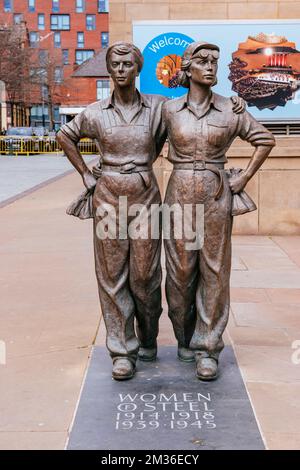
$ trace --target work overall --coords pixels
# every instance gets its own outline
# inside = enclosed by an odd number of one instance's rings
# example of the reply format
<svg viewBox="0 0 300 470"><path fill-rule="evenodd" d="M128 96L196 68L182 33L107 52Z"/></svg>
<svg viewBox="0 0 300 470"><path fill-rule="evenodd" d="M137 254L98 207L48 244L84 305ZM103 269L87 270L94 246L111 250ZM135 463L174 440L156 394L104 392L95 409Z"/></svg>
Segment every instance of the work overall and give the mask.
<svg viewBox="0 0 300 470"><path fill-rule="evenodd" d="M190 105L188 95L165 103L163 107L163 116L168 129L169 145L169 159L173 165L173 169L166 192L165 201L167 205L179 204L183 211L185 205L191 204L195 207L191 220L192 229L196 230L196 205L202 205L204 216L203 244L196 249L188 249L186 243L191 241L184 233L182 238L174 237L174 216L171 220L170 237L164 240L166 255L166 293L170 317L179 346L190 348L200 357L211 357L217 360L224 345L222 335L228 321L230 302L229 286L231 263L232 196L227 175L223 166L227 162L226 153L234 139L238 136L255 146L262 145L274 145L273 136L246 111L238 115L233 113L231 99L212 93L206 108L200 113Z"/></svg>
<svg viewBox="0 0 300 470"><path fill-rule="evenodd" d="M161 267L160 263L161 247L160 226L157 238L151 239L151 204L161 205L161 197L150 159L155 143L150 131L150 108L146 108L129 123L121 120L111 108L103 109L103 118L101 142L102 159L102 173L97 182L93 198L94 222L94 245L96 273L103 316L107 332L107 346L113 361L124 356L135 363L139 345L149 349L155 346L158 329L158 322L162 311L161 304ZM99 224L103 223L107 203L114 208L116 225L115 237L99 238ZM143 233L142 238L130 238L128 231L129 226L135 223L139 213L133 214L129 208L136 203L143 205ZM120 210L119 205L120 197L127 197L126 215L128 219L124 223L124 209L119 220ZM125 159L127 163L116 165L114 164ZM135 333L134 320L136 320L137 337ZM134 163L134 158L138 163Z"/></svg>
<svg viewBox="0 0 300 470"><path fill-rule="evenodd" d="M223 347L222 334L227 324L229 311L229 282L231 263L231 231L232 227L231 204L232 197L227 178L223 176L224 170L220 169L220 176L224 178L222 191L218 198L215 197L220 184L220 177L215 173L204 168L200 169L185 168L176 169L176 164L168 184L165 201L169 205L179 203L183 211L186 204L204 204L204 233L203 246L199 249L188 250L186 245L192 241L185 236L181 239L174 239L174 219L171 219L170 239L165 239L166 261L167 276L166 281L166 293L169 309L169 314L179 346L193 349L203 356L218 358L219 353ZM197 211L193 212L192 229L196 230L195 216Z"/></svg>

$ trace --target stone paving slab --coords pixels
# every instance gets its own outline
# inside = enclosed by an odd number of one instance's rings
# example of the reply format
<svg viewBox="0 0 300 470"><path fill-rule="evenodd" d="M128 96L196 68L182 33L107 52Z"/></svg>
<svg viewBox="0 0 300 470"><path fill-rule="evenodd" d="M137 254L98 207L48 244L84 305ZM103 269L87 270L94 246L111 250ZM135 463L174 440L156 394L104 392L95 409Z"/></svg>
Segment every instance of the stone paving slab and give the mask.
<svg viewBox="0 0 300 470"><path fill-rule="evenodd" d="M5 367L1 366L0 398L0 432L48 432L67 432L72 420L90 351L90 348L74 348L48 353L27 355L8 359Z"/></svg>
<svg viewBox="0 0 300 470"><path fill-rule="evenodd" d="M6 156L0 155L0 204L2 205L30 190L48 181L49 182L74 170L69 160L61 155L43 155L21 156ZM87 162L95 160L96 156L86 156L84 157Z"/></svg>
<svg viewBox="0 0 300 470"><path fill-rule="evenodd" d="M294 269L281 271L279 270L275 271L266 269L246 271L232 271L231 276L231 287L238 288L236 287L247 288L260 288L279 289L283 288L290 289L300 289L300 270L297 266Z"/></svg>
<svg viewBox="0 0 300 470"><path fill-rule="evenodd" d="M0 258L0 340L6 344L6 364L0 364L0 448L37 449L64 449L69 427L72 421L90 353L90 347L93 343L101 317L94 270L91 221L81 221L65 214L66 207L83 189L81 178L75 172L43 187L0 209Z"/></svg>
<svg viewBox="0 0 300 470"><path fill-rule="evenodd" d="M0 432L0 450L46 450L59 450L63 449L68 436L67 432L44 432Z"/></svg>

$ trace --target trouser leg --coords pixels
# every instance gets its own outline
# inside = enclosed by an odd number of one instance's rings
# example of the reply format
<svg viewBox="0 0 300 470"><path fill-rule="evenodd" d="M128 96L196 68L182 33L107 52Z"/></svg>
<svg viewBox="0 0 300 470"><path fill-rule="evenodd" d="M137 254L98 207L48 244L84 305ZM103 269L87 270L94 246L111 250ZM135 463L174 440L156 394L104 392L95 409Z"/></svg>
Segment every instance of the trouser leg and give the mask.
<svg viewBox="0 0 300 470"><path fill-rule="evenodd" d="M130 286L136 309L135 313L136 319L136 331L140 342L140 346L144 348L155 348L159 327L159 319L162 312L161 297L161 282L162 278L161 263L161 217L159 209L161 205L161 199L155 178L152 175L150 186L146 189L144 197L142 198L143 204L142 212L139 212L138 217L132 219L129 226L136 225L142 227L142 231L137 238L131 231L130 246L130 274L129 278Z"/></svg>
<svg viewBox="0 0 300 470"><path fill-rule="evenodd" d="M136 328L141 347L150 348L155 348L159 325L159 319L162 312L161 301L161 281L162 277L160 260L161 246L161 240L131 240L130 245L130 286L136 306Z"/></svg>
<svg viewBox="0 0 300 470"><path fill-rule="evenodd" d="M195 330L189 347L194 350L197 354L203 357L212 357L217 359L224 346L222 336L228 321L230 302L230 288L229 283L230 279L231 259L231 232L232 228L231 205L231 193L226 179L224 190L220 199L215 201L213 197L207 199L205 204L204 221L204 243L199 255L199 277L196 294L196 304L197 318Z"/></svg>
<svg viewBox="0 0 300 470"><path fill-rule="evenodd" d="M168 304L168 314L173 326L174 333L180 347L188 348L194 329L196 317L195 312L195 295L197 284L198 275L197 252L193 251L185 251L184 240L177 240L171 235L170 239L164 241L166 256L166 296Z"/></svg>
<svg viewBox="0 0 300 470"><path fill-rule="evenodd" d="M112 358L121 357L128 357L135 363L138 349L138 343L134 329L134 320L135 306L129 286L129 244L128 240L99 240L95 233L95 264L101 307L107 333L106 344Z"/></svg>
<svg viewBox="0 0 300 470"><path fill-rule="evenodd" d="M175 170L172 174L168 184L165 201L166 209L164 220L164 243L166 259L166 296L168 304L168 312L179 347L188 348L194 329L196 317L195 312L195 295L198 277L198 255L197 251L191 250L187 250L184 228L184 204L193 202L193 193L194 187L193 174L188 175L184 172L176 172ZM180 223L182 228L181 234Z"/></svg>
<svg viewBox="0 0 300 470"><path fill-rule="evenodd" d="M112 358L125 357L129 358L132 362L136 361L138 346L138 341L135 334L134 325L135 305L129 283L129 239L118 239L118 224L116 223L116 237L111 236L104 239L100 229L103 228L103 217L95 214L94 221L94 244L95 264L101 307L107 333L106 344ZM115 209L115 215L110 222L113 224L119 218L118 209L118 197L114 197L113 195L105 185L98 185L94 195L94 203L95 213L102 204L109 204Z"/></svg>

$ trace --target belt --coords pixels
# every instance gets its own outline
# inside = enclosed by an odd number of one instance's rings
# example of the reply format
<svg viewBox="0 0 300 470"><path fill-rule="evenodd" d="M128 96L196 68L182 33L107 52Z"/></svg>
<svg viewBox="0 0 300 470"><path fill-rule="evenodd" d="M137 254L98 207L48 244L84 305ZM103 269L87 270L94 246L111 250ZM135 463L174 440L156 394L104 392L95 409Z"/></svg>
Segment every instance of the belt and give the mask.
<svg viewBox="0 0 300 470"><path fill-rule="evenodd" d="M143 165L137 165L131 162L126 164L120 165L110 165L102 163L101 168L102 171L107 172L114 172L124 174L138 173L152 170L152 167L147 166Z"/></svg>
<svg viewBox="0 0 300 470"><path fill-rule="evenodd" d="M190 170L200 171L208 169L213 166L214 167L216 167L220 169L224 169L224 163L218 162L207 162L203 160L198 160L191 162L175 163L173 164L175 170L179 169Z"/></svg>
<svg viewBox="0 0 300 470"><path fill-rule="evenodd" d="M173 169L176 170L185 170L202 171L207 170L212 172L218 176L220 181L216 192L214 196L215 200L219 199L222 194L224 187L224 173L219 170L224 170L224 163L215 162L215 163L210 162L206 162L203 160L199 160L197 161L181 163L175 163Z"/></svg>

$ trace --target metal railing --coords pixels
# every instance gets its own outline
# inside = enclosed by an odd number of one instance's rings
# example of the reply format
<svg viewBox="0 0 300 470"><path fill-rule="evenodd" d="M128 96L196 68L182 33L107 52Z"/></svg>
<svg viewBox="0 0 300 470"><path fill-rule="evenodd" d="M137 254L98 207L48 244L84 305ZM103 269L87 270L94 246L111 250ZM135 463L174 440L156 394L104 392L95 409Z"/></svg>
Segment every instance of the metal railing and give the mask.
<svg viewBox="0 0 300 470"><path fill-rule="evenodd" d="M0 136L0 154L5 155L21 155L44 154L50 154L48 153L58 154L63 153L63 151L57 142L54 137L24 137L4 136ZM90 139L82 139L78 144L79 151L83 154L98 154L98 148L94 141Z"/></svg>
<svg viewBox="0 0 300 470"><path fill-rule="evenodd" d="M271 132L275 135L280 136L294 136L299 137L300 135L300 124L299 120L294 122L289 122L285 123L285 122L280 123L268 122L262 122L263 125Z"/></svg>

